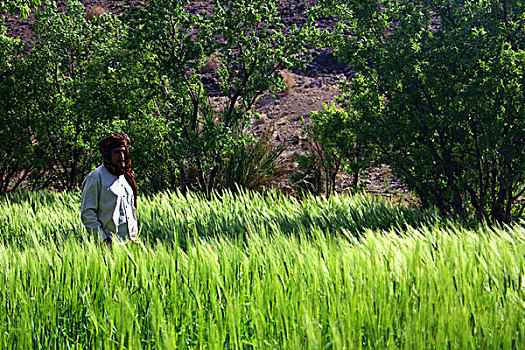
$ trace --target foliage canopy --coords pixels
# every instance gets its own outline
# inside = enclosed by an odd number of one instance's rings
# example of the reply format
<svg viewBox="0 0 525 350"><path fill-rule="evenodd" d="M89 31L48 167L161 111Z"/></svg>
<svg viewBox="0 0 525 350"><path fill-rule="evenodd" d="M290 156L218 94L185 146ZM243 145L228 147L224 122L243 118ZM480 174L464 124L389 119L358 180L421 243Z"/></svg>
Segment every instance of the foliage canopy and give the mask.
<svg viewBox="0 0 525 350"><path fill-rule="evenodd" d="M339 36L337 44L342 56L355 67L356 78L344 88L347 107L358 112L358 121L355 126L363 142L377 146L401 179L417 194L425 206L435 205L445 214L454 214L465 218L473 213L479 218L491 222L509 222L524 210L518 206L518 201L525 191L525 99L523 85L525 78L525 8L522 1L431 1L364 0L360 1L324 1L325 8L334 9L347 20L343 31L351 35Z"/></svg>
<svg viewBox="0 0 525 350"><path fill-rule="evenodd" d="M86 174L100 161L96 149L97 141L109 132L124 131L132 136L132 154L134 166L143 190L157 190L179 188L197 188L208 194L217 186L218 177L234 155L234 151L247 147L264 152L250 132L253 105L261 94L278 90L282 83L280 69L300 66L310 42L316 39L316 32L308 24L300 28L286 29L277 14L276 1L214 1L211 12L192 12L188 1L154 0L141 5L129 4L120 16L108 14L90 18L80 2L69 2L64 12L58 11L56 4L50 3L35 15L36 44L30 50L18 41L7 37L3 26L0 35L2 54L0 87L5 93L0 96L0 105L7 132L15 136L1 139L0 148L5 157L0 162L0 194L15 189L21 181L33 188L53 187L72 189L78 186ZM261 154L259 163L250 162L252 170L240 166L239 171L258 173L269 179L280 171ZM218 87L217 97L225 106L221 109L209 98L204 81L216 80ZM211 73L206 71L207 62L214 59L218 67ZM246 178L245 174L238 174L231 178Z"/></svg>

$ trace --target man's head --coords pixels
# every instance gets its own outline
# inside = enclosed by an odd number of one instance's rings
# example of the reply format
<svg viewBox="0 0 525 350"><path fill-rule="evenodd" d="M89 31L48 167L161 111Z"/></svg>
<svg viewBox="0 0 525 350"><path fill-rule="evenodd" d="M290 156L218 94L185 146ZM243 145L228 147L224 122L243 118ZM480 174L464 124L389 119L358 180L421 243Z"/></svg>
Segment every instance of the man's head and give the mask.
<svg viewBox="0 0 525 350"><path fill-rule="evenodd" d="M116 175L121 175L127 172L131 167L129 152L130 140L128 136L124 134L119 133L117 134L111 135L102 140L99 144L99 150L104 160L104 165Z"/></svg>
<svg viewBox="0 0 525 350"><path fill-rule="evenodd" d="M112 149L110 157L110 163L112 167L118 171L118 170L123 169L126 167L126 160L127 148L123 147L119 147Z"/></svg>

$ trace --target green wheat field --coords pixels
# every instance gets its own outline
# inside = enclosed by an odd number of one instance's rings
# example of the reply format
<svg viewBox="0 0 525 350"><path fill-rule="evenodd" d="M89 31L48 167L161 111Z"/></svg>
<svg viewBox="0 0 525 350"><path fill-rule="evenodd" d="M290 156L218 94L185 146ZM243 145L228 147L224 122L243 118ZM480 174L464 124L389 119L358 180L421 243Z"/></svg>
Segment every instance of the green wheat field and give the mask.
<svg viewBox="0 0 525 350"><path fill-rule="evenodd" d="M363 195L325 198L308 197L301 201L274 194L226 194L207 202L198 196L169 193L140 198L141 244L116 246L111 250L97 244L85 235L79 217L79 195L75 193L36 193L0 197L0 348L39 349L140 349L144 348L253 349L525 349L525 223L499 229L483 227L469 228L439 219L435 213L417 211Z"/></svg>

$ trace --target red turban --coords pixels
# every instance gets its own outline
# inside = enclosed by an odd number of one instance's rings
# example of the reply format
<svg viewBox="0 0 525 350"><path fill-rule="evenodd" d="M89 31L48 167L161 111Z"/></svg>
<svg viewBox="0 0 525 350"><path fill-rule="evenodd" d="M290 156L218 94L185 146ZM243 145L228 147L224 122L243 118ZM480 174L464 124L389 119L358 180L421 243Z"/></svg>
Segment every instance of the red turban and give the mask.
<svg viewBox="0 0 525 350"><path fill-rule="evenodd" d="M127 153L130 146L130 141L129 137L125 134L121 133L110 135L103 139L99 144L99 150L105 161L111 161L111 151L116 148L121 147L125 147Z"/></svg>

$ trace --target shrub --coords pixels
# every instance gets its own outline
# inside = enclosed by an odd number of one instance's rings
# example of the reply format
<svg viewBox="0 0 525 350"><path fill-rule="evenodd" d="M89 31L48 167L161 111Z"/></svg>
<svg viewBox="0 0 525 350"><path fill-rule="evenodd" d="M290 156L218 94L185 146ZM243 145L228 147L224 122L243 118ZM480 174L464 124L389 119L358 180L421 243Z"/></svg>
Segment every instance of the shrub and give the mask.
<svg viewBox="0 0 525 350"><path fill-rule="evenodd" d="M34 188L45 187L52 183L54 187L65 189L74 189L81 183L87 172L100 162L97 150L97 144L100 139L119 125L119 104L124 102L115 98L112 72L117 64L109 57L119 54L121 31L118 20L108 16L101 17L98 21L90 21L85 18L85 8L80 2L67 2L66 12L59 12L55 3L49 3L45 9L37 13L35 28L36 42L33 49L28 55L29 66L25 78L30 87L30 109L27 113L31 121L31 137L35 143L33 163L45 173L45 178L33 183Z"/></svg>
<svg viewBox="0 0 525 350"><path fill-rule="evenodd" d="M20 16L24 18L27 18L31 11L36 9L45 1L39 0L10 0L6 1L0 1L0 14L8 13L12 15Z"/></svg>
<svg viewBox="0 0 525 350"><path fill-rule="evenodd" d="M525 78L525 46L523 21L525 8L521 2L463 1L363 1L322 1L324 5L344 16L348 25L345 30L349 35L336 37L340 55L353 65L357 77L345 87L345 100L350 110L357 110L358 123L354 126L362 142L376 144L402 182L415 192L425 206L437 206L443 214L467 217L474 215L480 220L508 223L522 211L516 202L525 191L525 118L523 82Z"/></svg>
<svg viewBox="0 0 525 350"><path fill-rule="evenodd" d="M117 17L104 16L95 21L86 19L84 6L78 2L68 2L65 12L59 12L55 4L51 3L35 15L36 21L35 28L36 42L32 50L25 50L15 41L0 33L0 50L4 53L0 65L0 117L5 127L0 132L6 132L7 137L1 137L0 149L5 158L0 161L0 192L10 191L23 183L34 189L52 187L60 189L73 189L79 186L87 173L100 164L101 159L97 149L98 142L109 133L120 131L128 132L133 140L131 151L141 190L153 191L172 186L178 173L173 164L166 146L166 124L157 117L158 109L154 97L157 92L149 88L149 72L144 69L123 45L127 30Z"/></svg>
<svg viewBox="0 0 525 350"><path fill-rule="evenodd" d="M268 188L278 185L279 181L292 172L291 167L279 158L287 147L286 143L276 144L271 140L274 133L274 129L269 129L257 139L253 139L250 137L238 137L238 139L247 139L246 142L237 144L232 150L231 154L225 161L225 165L219 174L218 181L220 188L235 191L238 187L253 190L258 190ZM246 132L246 131L240 129L239 133Z"/></svg>
<svg viewBox="0 0 525 350"><path fill-rule="evenodd" d="M366 155L364 150L357 138L357 132L352 131L353 114L335 106L333 102L329 105L324 105L322 111L310 113L312 124L306 127L309 137L310 150L307 156L310 160L302 159L301 161L308 168L312 169L304 175L314 181L310 183L315 187L314 193L319 192L318 185L321 184L324 186L324 193L329 196L335 192L337 178L341 170L345 170L352 175L352 187L357 188L359 177L359 172L368 165L370 152Z"/></svg>
<svg viewBox="0 0 525 350"><path fill-rule="evenodd" d="M31 127L30 120L27 110L27 102L28 92L23 73L27 68L27 63L22 54L26 46L19 40L7 37L6 29L0 21L0 126L0 181L0 194L4 194L10 191L15 190L35 172L35 168L31 161L33 146L30 134Z"/></svg>
<svg viewBox="0 0 525 350"><path fill-rule="evenodd" d="M218 57L214 55L210 55L212 56L207 56L203 57L204 61L204 64L202 68L202 73L215 74L216 74L220 66L220 61Z"/></svg>
<svg viewBox="0 0 525 350"><path fill-rule="evenodd" d="M188 1L154 0L139 6L128 7L127 23L130 27L130 46L144 69L150 69L150 88L156 91L154 98L157 107L157 116L163 119L168 127L166 144L177 163L181 180L191 187L195 182L198 189L209 194L217 185L218 177L234 150L247 142L246 135L237 131L245 126L256 101L261 94L283 84L278 72L286 67L300 66L305 45L314 36L308 28L287 30L277 16L276 1L215 1L212 13L193 14L187 11ZM227 102L224 110L218 111L209 100L203 85L203 73L208 73L212 67L216 72L220 92Z"/></svg>
<svg viewBox="0 0 525 350"><path fill-rule="evenodd" d="M296 163L295 171L291 176L291 181L295 190L304 193L310 193L315 195L319 195L323 193L324 189L323 174L321 169L320 162L315 153L310 150L308 153L302 154L295 154L295 165Z"/></svg>

